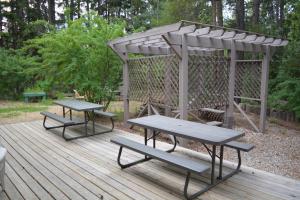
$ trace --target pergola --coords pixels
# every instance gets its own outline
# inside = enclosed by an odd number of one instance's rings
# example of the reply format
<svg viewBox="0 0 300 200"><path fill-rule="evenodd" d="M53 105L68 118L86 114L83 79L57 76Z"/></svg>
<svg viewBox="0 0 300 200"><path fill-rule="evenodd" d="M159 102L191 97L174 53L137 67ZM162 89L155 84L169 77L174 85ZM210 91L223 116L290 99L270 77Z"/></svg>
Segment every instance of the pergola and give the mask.
<svg viewBox="0 0 300 200"><path fill-rule="evenodd" d="M245 31L187 21L181 21L174 24L154 28L144 32L135 33L109 42L109 46L117 53L124 62L123 73L124 122L129 118L129 99L147 101L149 113L152 103L162 104L167 109L177 108L181 119L187 119L189 110L197 110L203 107L213 107L224 106L226 111L225 118L225 123L227 127L231 128L233 124L233 111L235 106L243 112L235 102L235 98L259 101L261 106L259 129L244 113L246 118L257 131L264 132L266 125L266 117L269 69L270 60L276 48L287 45L287 40ZM238 52L254 55L258 59L238 60ZM128 54L145 55L142 57L129 58Z"/></svg>

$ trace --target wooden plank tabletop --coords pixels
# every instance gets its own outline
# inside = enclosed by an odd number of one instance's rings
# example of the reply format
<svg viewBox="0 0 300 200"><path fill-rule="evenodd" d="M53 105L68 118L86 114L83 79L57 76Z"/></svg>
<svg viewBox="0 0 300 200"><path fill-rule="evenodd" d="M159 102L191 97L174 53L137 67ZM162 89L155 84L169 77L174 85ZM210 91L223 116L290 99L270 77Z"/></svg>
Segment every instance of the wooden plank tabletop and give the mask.
<svg viewBox="0 0 300 200"><path fill-rule="evenodd" d="M103 108L103 105L101 105L84 101L74 100L57 100L59 101L54 101L55 104L78 111L87 111L96 109L100 109Z"/></svg>
<svg viewBox="0 0 300 200"><path fill-rule="evenodd" d="M126 122L142 127L147 128L166 133L180 137L194 140L209 144L217 145L221 145L228 142L236 139L245 135L243 133L233 130L214 126L210 126L205 124L194 122L178 119L163 116L159 115L152 115L148 116L129 120Z"/></svg>

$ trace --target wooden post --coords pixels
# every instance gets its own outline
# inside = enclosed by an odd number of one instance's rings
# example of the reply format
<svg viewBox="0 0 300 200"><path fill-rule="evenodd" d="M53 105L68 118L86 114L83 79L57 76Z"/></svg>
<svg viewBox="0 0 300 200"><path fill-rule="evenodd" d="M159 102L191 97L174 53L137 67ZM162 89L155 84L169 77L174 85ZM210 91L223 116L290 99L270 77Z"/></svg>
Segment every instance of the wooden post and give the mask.
<svg viewBox="0 0 300 200"><path fill-rule="evenodd" d="M237 54L236 49L235 42L233 39L231 42L231 54L230 67L229 82L229 86L228 91L229 89L228 102L228 107L226 115L226 124L228 128L232 128L233 127L234 115L233 117L234 105L234 99L235 81L236 62Z"/></svg>
<svg viewBox="0 0 300 200"><path fill-rule="evenodd" d="M188 52L186 40L186 37L183 33L182 37L181 54L181 60L179 66L179 99L180 119L188 120L188 112L187 108L188 104ZM178 138L178 141L180 146L187 147L188 145L188 139Z"/></svg>
<svg viewBox="0 0 300 200"><path fill-rule="evenodd" d="M123 97L124 115L124 126L126 127L128 126L127 121L129 118L129 97L128 93L129 89L129 77L128 66L128 62L127 64L128 57L127 53L124 53L124 58L126 58L122 61L124 61L123 70Z"/></svg>
<svg viewBox="0 0 300 200"><path fill-rule="evenodd" d="M262 67L261 87L261 91L260 95L261 99L261 103L260 120L259 127L261 132L265 132L266 127L266 123L267 119L266 120L267 103L268 87L269 69L269 65L271 57L270 48L269 46L266 46L266 51L263 58Z"/></svg>
<svg viewBox="0 0 300 200"><path fill-rule="evenodd" d="M186 37L183 33L182 37L181 56L181 61L179 67L179 101L180 117L181 119L185 119L185 121L188 117L187 104L188 106L188 52L186 40Z"/></svg>

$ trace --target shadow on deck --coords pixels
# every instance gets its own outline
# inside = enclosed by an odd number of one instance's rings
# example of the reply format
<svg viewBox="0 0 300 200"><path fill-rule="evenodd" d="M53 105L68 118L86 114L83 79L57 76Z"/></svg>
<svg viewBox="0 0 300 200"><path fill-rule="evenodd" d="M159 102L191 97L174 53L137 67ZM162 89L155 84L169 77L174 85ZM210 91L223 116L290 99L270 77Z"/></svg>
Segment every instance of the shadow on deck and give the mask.
<svg viewBox="0 0 300 200"><path fill-rule="evenodd" d="M184 199L182 194L185 178L185 173L179 169L161 162L154 160L123 170L120 169L116 162L118 150L118 146L109 142L111 137L120 135L143 142L143 137L117 130L113 132L87 138L66 142L59 136L60 130L45 131L42 125L42 120L24 123L0 125L1 144L7 148L8 152L6 166L6 174L5 178L6 190L2 199L26 199L30 200L39 199L86 199L90 200L97 199L119 199L123 200L130 199L146 200L153 199L162 199L169 200ZM300 199L300 181L295 180L242 166L243 171L197 198L200 199ZM189 156L200 162L206 162L207 157L202 154L178 147L175 153L184 156ZM130 161L143 157L131 151L125 150L123 158ZM191 191L200 189L204 184L195 178L191 185ZM164 149L169 149L170 145L159 142L158 147ZM67 133L71 135L77 134L78 129L67 129ZM199 179L207 180L209 176L205 175ZM226 162L228 167L233 163Z"/></svg>

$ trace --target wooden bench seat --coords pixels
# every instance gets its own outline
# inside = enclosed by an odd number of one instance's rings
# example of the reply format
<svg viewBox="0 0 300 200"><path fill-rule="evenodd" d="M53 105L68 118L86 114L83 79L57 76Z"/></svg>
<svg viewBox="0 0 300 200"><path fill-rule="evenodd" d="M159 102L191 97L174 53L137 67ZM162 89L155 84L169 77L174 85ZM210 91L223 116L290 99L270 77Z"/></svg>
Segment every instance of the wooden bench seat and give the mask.
<svg viewBox="0 0 300 200"><path fill-rule="evenodd" d="M56 121L68 126L69 125L73 125L78 123L82 123L81 121L74 119L71 120L67 118L65 118L62 116L58 115L54 113L50 113L50 112L45 111L40 113L41 115L45 115L44 116Z"/></svg>
<svg viewBox="0 0 300 200"><path fill-rule="evenodd" d="M209 108L201 108L200 110L204 112L209 112L217 114L223 114L226 112L222 110L220 110Z"/></svg>
<svg viewBox="0 0 300 200"><path fill-rule="evenodd" d="M125 147L129 149L142 154L159 160L187 170L191 172L199 173L203 173L209 169L209 167L205 165L191 160L186 158L180 157L176 155L168 153L164 151L156 149L153 148L134 141L121 137L116 137L111 140L111 143L112 142L121 146L121 147Z"/></svg>
<svg viewBox="0 0 300 200"><path fill-rule="evenodd" d="M65 135L65 131L66 127L71 126L84 124L87 122L81 121L77 119L72 118L72 120L67 118L65 118L54 113L50 113L50 112L45 111L40 113L40 114L44 116L43 125L43 127L47 130L58 128L63 128L62 135L65 140L75 139L73 138L66 138ZM46 119L49 118L58 122L62 124L63 125L51 126L46 126Z"/></svg>
<svg viewBox="0 0 300 200"><path fill-rule="evenodd" d="M114 113L106 112L99 110L94 110L94 113L97 115L108 118L112 118L116 116Z"/></svg>
<svg viewBox="0 0 300 200"><path fill-rule="evenodd" d="M248 152L254 148L254 145L240 142L236 141L233 141L226 143L225 146L236 149L246 152Z"/></svg>
<svg viewBox="0 0 300 200"><path fill-rule="evenodd" d="M207 125L216 126L222 126L223 124L223 122L217 121L211 121L206 123Z"/></svg>

